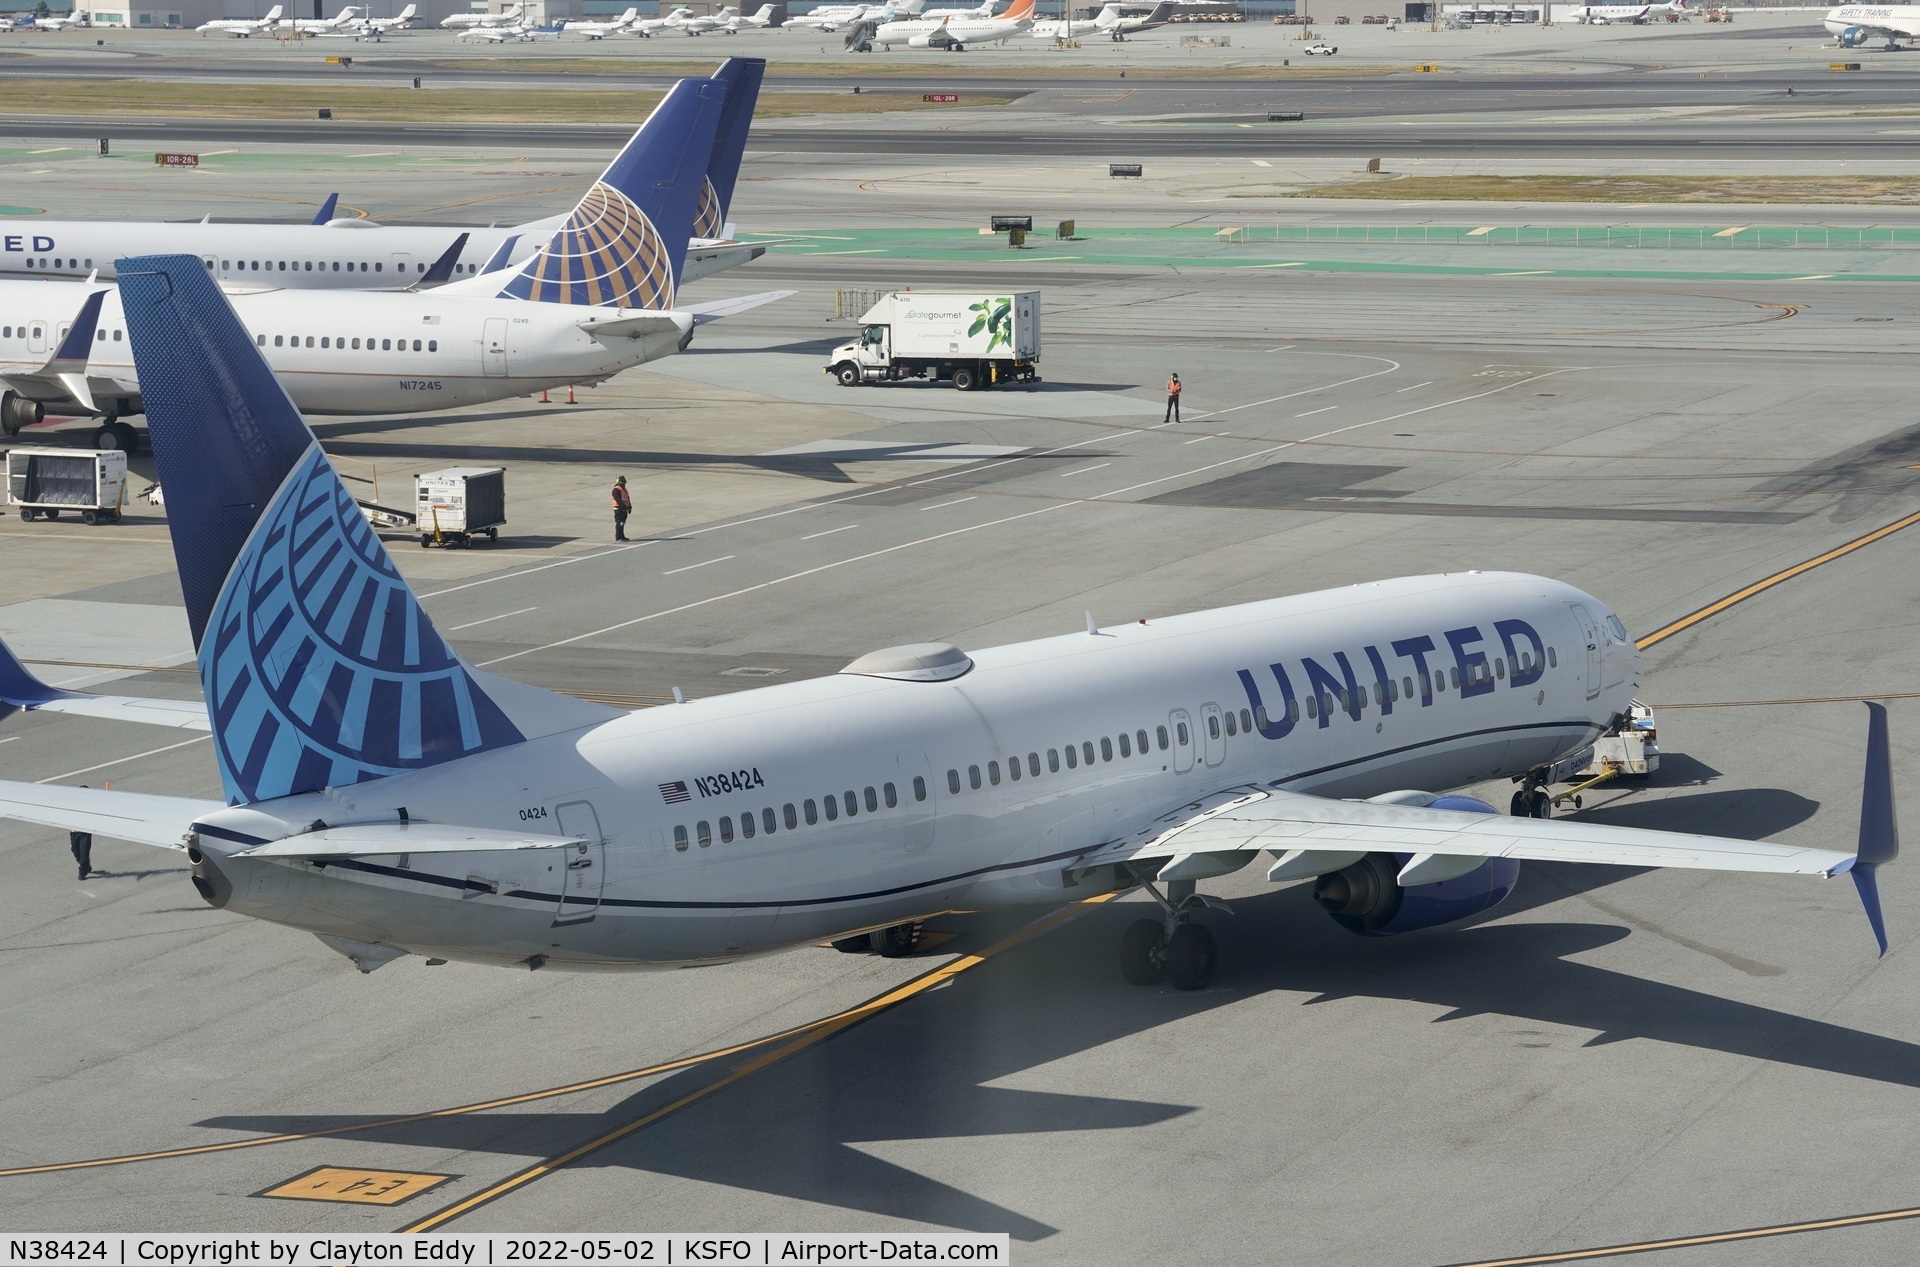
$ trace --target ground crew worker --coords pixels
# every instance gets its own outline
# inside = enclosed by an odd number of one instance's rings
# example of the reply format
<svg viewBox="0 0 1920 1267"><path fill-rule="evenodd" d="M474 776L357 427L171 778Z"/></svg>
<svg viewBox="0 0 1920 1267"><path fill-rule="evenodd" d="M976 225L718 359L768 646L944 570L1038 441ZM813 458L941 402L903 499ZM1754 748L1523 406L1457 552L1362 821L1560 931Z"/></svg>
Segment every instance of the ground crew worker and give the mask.
<svg viewBox="0 0 1920 1267"><path fill-rule="evenodd" d="M625 533L625 524L631 512L632 506L631 497L626 486L627 482L625 476L620 476L611 490L615 537L615 541L623 542L628 540Z"/></svg>
<svg viewBox="0 0 1920 1267"><path fill-rule="evenodd" d="M90 863L92 837L90 833L79 831L70 831L70 849L77 865L79 881L83 881L88 878L92 870Z"/></svg>
<svg viewBox="0 0 1920 1267"><path fill-rule="evenodd" d="M1180 399L1182 388L1181 381L1177 373L1172 373L1167 386L1167 405L1163 425L1167 422L1180 423Z"/></svg>

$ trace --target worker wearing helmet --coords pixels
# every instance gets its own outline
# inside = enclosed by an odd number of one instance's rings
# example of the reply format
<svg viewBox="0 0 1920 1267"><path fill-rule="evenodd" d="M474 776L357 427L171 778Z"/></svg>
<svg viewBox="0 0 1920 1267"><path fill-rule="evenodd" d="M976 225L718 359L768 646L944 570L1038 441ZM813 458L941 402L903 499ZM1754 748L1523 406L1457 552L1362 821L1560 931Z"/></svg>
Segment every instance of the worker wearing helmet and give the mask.
<svg viewBox="0 0 1920 1267"><path fill-rule="evenodd" d="M1180 400L1182 388L1180 377L1176 372L1171 375L1167 385L1167 404L1163 425L1169 422L1176 423L1180 422Z"/></svg>

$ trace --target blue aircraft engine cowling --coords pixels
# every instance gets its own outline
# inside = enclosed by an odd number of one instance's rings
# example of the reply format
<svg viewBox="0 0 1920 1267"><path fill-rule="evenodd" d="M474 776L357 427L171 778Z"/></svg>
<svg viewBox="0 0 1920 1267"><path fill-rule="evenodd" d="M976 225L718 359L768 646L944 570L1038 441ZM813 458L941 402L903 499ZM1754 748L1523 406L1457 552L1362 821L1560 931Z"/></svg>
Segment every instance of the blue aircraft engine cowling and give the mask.
<svg viewBox="0 0 1920 1267"><path fill-rule="evenodd" d="M1866 28L1858 26L1850 26L1845 28L1839 37L1839 42L1842 47L1858 47L1862 45L1870 38L1871 32Z"/></svg>
<svg viewBox="0 0 1920 1267"><path fill-rule="evenodd" d="M1374 852L1340 871L1317 877L1313 890L1314 900L1348 931L1367 936L1389 936L1453 922L1492 908L1507 897L1516 885L1521 865L1516 859L1492 858L1470 873L1437 883L1402 888L1395 878L1413 854ZM1438 797L1429 802L1427 808L1493 814L1499 811L1476 798L1455 795Z"/></svg>

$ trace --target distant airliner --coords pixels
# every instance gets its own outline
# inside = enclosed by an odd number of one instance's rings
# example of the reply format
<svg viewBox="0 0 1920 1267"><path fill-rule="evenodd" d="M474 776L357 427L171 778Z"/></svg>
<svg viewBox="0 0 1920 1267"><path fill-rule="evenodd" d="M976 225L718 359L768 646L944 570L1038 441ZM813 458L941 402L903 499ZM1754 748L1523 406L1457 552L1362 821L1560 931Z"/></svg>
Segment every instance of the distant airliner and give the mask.
<svg viewBox="0 0 1920 1267"><path fill-rule="evenodd" d="M496 677L467 664L438 633L225 298L192 256L127 260L119 284L150 423L224 800L20 782L0 782L0 817L186 851L195 888L210 905L311 932L367 972L407 953L532 969L679 968L828 940L906 953L919 920L947 911L1053 906L1139 886L1159 910L1125 930L1119 960L1128 980L1204 988L1219 962L1198 882L1269 859L1270 882L1312 879L1314 901L1353 933L1387 935L1438 926L1492 908L1514 889L1523 859L1853 877L1884 953L1876 870L1897 853L1884 707L1872 704L1859 848L1850 851L1503 815L1447 788L1541 771L1616 726L1640 682L1643 660L1617 617L1591 594L1536 575L1470 572L1406 578L1114 626L969 653L939 642L875 650L828 677L629 713ZM182 709L45 688L9 658L0 668L4 706L193 725Z"/></svg>

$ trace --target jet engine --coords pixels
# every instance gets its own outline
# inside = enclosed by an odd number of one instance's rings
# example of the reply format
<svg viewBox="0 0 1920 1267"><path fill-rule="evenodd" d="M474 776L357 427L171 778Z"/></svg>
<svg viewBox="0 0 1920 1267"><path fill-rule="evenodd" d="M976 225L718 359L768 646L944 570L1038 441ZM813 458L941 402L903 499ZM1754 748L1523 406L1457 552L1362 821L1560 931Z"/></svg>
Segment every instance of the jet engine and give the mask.
<svg viewBox="0 0 1920 1267"><path fill-rule="evenodd" d="M920 49L936 49L952 51L964 51L964 46L942 26L926 34L912 37L908 42L909 48Z"/></svg>
<svg viewBox="0 0 1920 1267"><path fill-rule="evenodd" d="M1466 873L1430 883L1402 887L1396 878L1414 854L1373 852L1339 871L1317 877L1313 889L1314 900L1348 931L1367 936L1390 936L1449 923L1492 908L1507 897L1516 885L1520 868L1518 860L1492 857ZM1375 799L1385 802L1424 804L1427 808L1491 814L1499 813L1494 807L1471 797L1393 794Z"/></svg>
<svg viewBox="0 0 1920 1267"><path fill-rule="evenodd" d="M1872 33L1869 29L1859 26L1849 26L1842 31L1838 38L1840 46L1849 48L1862 46L1872 37Z"/></svg>

